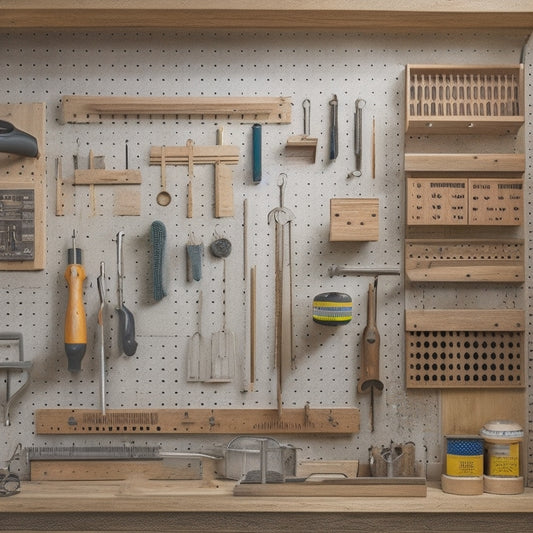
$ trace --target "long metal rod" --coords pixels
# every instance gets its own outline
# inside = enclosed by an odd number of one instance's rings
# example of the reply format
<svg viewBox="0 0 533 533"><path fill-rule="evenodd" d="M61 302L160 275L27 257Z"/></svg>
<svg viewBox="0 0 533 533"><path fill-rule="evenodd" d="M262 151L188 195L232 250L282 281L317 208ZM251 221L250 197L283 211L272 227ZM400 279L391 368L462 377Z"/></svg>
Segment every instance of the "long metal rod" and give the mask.
<svg viewBox="0 0 533 533"><path fill-rule="evenodd" d="M329 277L345 275L371 276L390 275L400 275L400 268L363 268L347 267L343 267L336 265L332 265L328 270Z"/></svg>
<svg viewBox="0 0 533 533"><path fill-rule="evenodd" d="M100 305L98 315L98 321L100 336L99 340L100 342L100 402L102 415L106 415L106 385L105 356L104 316L105 306L105 264L102 260L100 263L100 274L97 279L97 284L99 293Z"/></svg>

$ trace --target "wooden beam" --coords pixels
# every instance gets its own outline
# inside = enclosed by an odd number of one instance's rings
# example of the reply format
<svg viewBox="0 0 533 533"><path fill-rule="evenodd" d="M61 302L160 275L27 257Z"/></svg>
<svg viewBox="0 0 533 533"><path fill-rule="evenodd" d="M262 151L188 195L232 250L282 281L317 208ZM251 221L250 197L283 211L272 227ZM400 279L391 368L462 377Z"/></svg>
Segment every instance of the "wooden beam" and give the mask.
<svg viewBox="0 0 533 533"><path fill-rule="evenodd" d="M56 0L50 1L28 0L0 0L0 28L63 29L147 28L200 29L236 29L245 30L268 29L326 29L337 30L352 29L374 31L395 30L506 29L518 29L531 30L533 26L533 9L529 0L516 0L512 2L503 2L499 0L452 0L429 3L425 0L341 0L306 2L295 0L273 0L267 5L259 0L227 0L223 5L213 0L185 0L178 3L172 0L154 0L148 3L137 0L118 0L111 3L104 0L93 0L89 3L82 0Z"/></svg>

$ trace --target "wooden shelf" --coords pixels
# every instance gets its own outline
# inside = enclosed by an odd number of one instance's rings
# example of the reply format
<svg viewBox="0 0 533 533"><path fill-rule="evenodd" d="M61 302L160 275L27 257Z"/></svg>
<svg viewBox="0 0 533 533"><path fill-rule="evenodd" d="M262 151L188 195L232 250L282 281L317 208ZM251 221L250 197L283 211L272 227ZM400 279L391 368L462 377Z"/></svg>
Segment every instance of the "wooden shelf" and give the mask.
<svg viewBox="0 0 533 533"><path fill-rule="evenodd" d="M406 65L406 133L411 134L467 134L471 135L488 134L507 134L516 133L524 123L524 87L523 64L514 65Z"/></svg>
<svg viewBox="0 0 533 533"><path fill-rule="evenodd" d="M405 272L408 279L413 282L508 282L519 283L525 281L524 252L524 239L508 239L504 240L494 239L405 239Z"/></svg>
<svg viewBox="0 0 533 533"><path fill-rule="evenodd" d="M533 29L533 9L529 0L516 0L512 3L499 0L487 0L475 2L468 0L453 0L430 4L425 0L399 0L395 2L388 0L333 0L329 2L303 2L296 0L272 0L268 5L258 0L228 0L222 5L214 0L185 0L178 2L171 0L154 0L148 3L140 0L119 1L94 0L87 2L80 0L1 0L0 5L0 27L10 29L50 29L165 28L193 30L204 29L237 29L241 30L274 29L307 30L311 29L383 31L401 31L469 29Z"/></svg>

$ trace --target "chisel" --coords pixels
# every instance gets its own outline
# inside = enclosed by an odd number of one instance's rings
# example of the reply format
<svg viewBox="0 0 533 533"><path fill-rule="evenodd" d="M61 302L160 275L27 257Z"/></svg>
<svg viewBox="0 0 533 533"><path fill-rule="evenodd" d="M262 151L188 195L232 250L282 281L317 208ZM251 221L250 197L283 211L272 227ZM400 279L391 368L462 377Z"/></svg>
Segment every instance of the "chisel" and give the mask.
<svg viewBox="0 0 533 533"><path fill-rule="evenodd" d="M69 371L76 372L81 370L81 361L85 354L87 343L86 315L83 305L83 282L86 278L86 274L82 262L82 256L81 249L76 247L76 234L74 229L72 237L72 248L68 249L68 265L64 275L69 288L68 300L65 321L64 339Z"/></svg>

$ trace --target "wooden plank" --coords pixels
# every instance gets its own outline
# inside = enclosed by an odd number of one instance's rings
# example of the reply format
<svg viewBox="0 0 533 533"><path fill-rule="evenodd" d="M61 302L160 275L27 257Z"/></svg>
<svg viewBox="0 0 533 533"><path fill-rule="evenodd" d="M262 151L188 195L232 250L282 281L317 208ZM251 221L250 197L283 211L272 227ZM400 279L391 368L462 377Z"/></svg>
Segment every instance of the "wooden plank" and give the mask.
<svg viewBox="0 0 533 533"><path fill-rule="evenodd" d="M429 3L424 0L399 0L393 3L386 0L333 0L329 2L304 3L297 0L273 0L267 4L259 1L228 0L222 5L212 0L185 0L178 3L167 0L154 0L148 4L139 0L109 3L104 0L94 0L88 5L81 1L55 0L44 2L36 0L3 0L0 12L0 26L9 30L19 28L63 28L93 28L99 30L107 28L170 28L174 30L225 29L287 29L291 30L348 29L375 31L421 30L482 29L520 29L531 30L533 26L533 11L529 0L516 0L512 2L502 2L498 0L485 0L481 2L462 0Z"/></svg>
<svg viewBox="0 0 533 533"><path fill-rule="evenodd" d="M35 415L36 433L41 434L223 434L349 434L359 432L359 410L354 408L327 408L291 409L283 409L283 415L279 418L277 409L154 409L108 410L104 416L99 410L79 409L37 409Z"/></svg>
<svg viewBox="0 0 533 533"><path fill-rule="evenodd" d="M142 184L142 179L141 172L138 170L118 170L96 169L78 169L74 171L74 185L115 185Z"/></svg>
<svg viewBox="0 0 533 533"><path fill-rule="evenodd" d="M522 389L502 390L448 390L441 390L441 426L443 435L462 435L477 434L485 423L494 420L512 420L527 428L527 420L526 391Z"/></svg>
<svg viewBox="0 0 533 533"><path fill-rule="evenodd" d="M237 483L233 491L234 496L273 497L378 497L425 497L427 493L426 482L424 478L358 478L350 479L296 482L274 483Z"/></svg>
<svg viewBox="0 0 533 533"><path fill-rule="evenodd" d="M405 310L405 331L525 331L525 311L518 309L431 309L429 310Z"/></svg>
<svg viewBox="0 0 533 533"><path fill-rule="evenodd" d="M168 165L189 165L191 157L193 165L200 164L212 164L221 163L233 165L239 163L239 147L228 145L198 146L191 142L185 146L165 146L165 163ZM161 165L162 146L152 146L150 150L150 165Z"/></svg>
<svg viewBox="0 0 533 533"><path fill-rule="evenodd" d="M525 278L524 253L524 239L473 239L469 240L457 239L405 239L405 272L408 279L415 282L523 282Z"/></svg>
<svg viewBox="0 0 533 533"><path fill-rule="evenodd" d="M232 169L225 164L220 163L216 163L215 168L215 217L217 218L234 216L234 204L233 181Z"/></svg>
<svg viewBox="0 0 533 533"><path fill-rule="evenodd" d="M36 158L26 157L4 153L0 153L0 169L2 173L2 190L30 189L34 191L34 256L32 260L12 261L0 261L0 270L43 270L46 265L46 184L45 123L46 108L44 103L25 103L23 104L0 104L0 119L5 120L15 125L19 129L33 135L37 140L39 153Z"/></svg>
<svg viewBox="0 0 533 533"><path fill-rule="evenodd" d="M358 473L359 461L357 460L311 460L298 462L296 473L297 477L307 477L316 474L343 474L347 476L347 478L356 478Z"/></svg>
<svg viewBox="0 0 533 533"><path fill-rule="evenodd" d="M234 119L242 123L266 123L287 124L291 123L291 100L287 97L179 97L120 96L81 96L71 95L62 97L61 104L61 122L66 123L98 123L108 117L149 116L174 116L183 117L188 119L195 118L214 120L221 119Z"/></svg>
<svg viewBox="0 0 533 533"><path fill-rule="evenodd" d="M185 480L202 479L201 462L197 459L187 458L173 464L166 460L58 460L30 461L30 481L75 481L124 480L137 478L157 480Z"/></svg>
<svg viewBox="0 0 533 533"><path fill-rule="evenodd" d="M516 176L524 173L525 167L525 154L461 154L455 153L451 154L431 153L405 153L405 171L412 173L418 172L427 174L433 172L437 172L446 175L460 173L498 173L498 177L503 177L507 175Z"/></svg>

